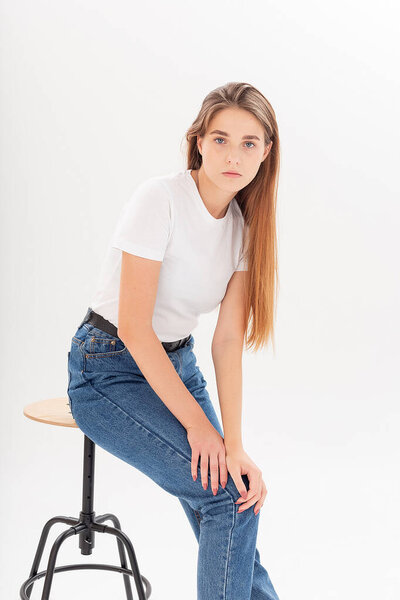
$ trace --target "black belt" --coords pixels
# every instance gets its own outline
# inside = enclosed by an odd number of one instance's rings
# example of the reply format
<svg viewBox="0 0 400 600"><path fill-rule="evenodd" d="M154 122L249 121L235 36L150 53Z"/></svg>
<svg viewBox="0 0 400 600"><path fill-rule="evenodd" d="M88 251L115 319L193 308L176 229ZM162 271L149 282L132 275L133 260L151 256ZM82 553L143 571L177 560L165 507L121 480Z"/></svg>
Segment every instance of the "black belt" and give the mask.
<svg viewBox="0 0 400 600"><path fill-rule="evenodd" d="M114 324L107 320L99 314L94 311L89 307L85 316L83 320L79 326L80 327L85 323L90 323L95 327L100 329L109 334L115 337L119 337L117 328ZM190 335L177 341L167 342L161 342L164 348L167 352L171 352L183 346L190 339Z"/></svg>

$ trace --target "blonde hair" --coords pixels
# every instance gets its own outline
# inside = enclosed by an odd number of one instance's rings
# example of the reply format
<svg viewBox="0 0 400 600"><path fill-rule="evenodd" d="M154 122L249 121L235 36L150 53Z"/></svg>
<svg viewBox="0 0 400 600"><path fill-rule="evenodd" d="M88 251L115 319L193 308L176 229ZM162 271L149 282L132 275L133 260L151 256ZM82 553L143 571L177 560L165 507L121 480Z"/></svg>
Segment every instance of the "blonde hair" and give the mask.
<svg viewBox="0 0 400 600"><path fill-rule="evenodd" d="M274 326L277 292L279 284L278 272L276 228L276 210L280 157L279 134L274 110L269 102L260 91L250 84L239 82L230 82L211 91L204 99L197 117L186 132L187 150L187 168L197 170L202 165L202 157L198 150L197 137L205 135L210 121L220 110L230 107L237 107L247 110L255 116L264 128L264 140L266 145L273 143L268 155L261 163L258 171L253 180L235 195L244 218L245 225L242 250L247 261L248 277L246 284L245 315L246 330L244 342L247 349L254 346L254 351L267 344L270 337L274 348Z"/></svg>

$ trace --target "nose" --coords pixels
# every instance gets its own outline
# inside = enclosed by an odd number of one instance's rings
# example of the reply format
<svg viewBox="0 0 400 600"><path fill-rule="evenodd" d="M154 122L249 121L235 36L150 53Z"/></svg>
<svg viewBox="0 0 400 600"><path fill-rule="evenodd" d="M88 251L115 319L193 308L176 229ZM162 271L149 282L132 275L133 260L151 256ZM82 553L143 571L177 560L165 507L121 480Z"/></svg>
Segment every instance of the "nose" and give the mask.
<svg viewBox="0 0 400 600"><path fill-rule="evenodd" d="M240 159L233 157L230 153L226 158L226 162L229 164L236 163L234 164L238 164L239 160Z"/></svg>

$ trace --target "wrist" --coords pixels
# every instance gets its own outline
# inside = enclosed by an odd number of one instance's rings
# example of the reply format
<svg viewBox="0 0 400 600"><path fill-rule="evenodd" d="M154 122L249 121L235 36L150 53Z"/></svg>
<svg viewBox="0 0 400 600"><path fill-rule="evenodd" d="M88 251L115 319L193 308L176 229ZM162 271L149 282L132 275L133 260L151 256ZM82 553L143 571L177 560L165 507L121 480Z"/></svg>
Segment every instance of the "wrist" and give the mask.
<svg viewBox="0 0 400 600"><path fill-rule="evenodd" d="M194 398L193 400L193 408L187 420L183 425L187 431L192 427L197 427L202 426L206 423L211 424L208 418L203 410Z"/></svg>
<svg viewBox="0 0 400 600"><path fill-rule="evenodd" d="M230 452L243 450L243 444L241 440L235 439L232 440L228 438L224 437L224 443L226 451Z"/></svg>

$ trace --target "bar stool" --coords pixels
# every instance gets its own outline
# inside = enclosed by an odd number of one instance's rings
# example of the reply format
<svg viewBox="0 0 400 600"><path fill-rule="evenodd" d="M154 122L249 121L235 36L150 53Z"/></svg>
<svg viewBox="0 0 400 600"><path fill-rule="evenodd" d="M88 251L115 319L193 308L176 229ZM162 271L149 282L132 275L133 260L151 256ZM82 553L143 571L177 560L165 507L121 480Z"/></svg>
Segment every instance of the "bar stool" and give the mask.
<svg viewBox="0 0 400 600"><path fill-rule="evenodd" d="M151 583L140 573L133 546L127 535L122 530L118 519L113 513L107 513L96 517L93 508L95 452L95 443L84 434L83 472L82 509L79 514L79 518L63 516L54 516L47 521L43 528L29 577L22 585L20 589L20 598L26 600L30 598L34 582L45 576L41 600L49 600L50 591L54 573L78 569L100 569L122 573L123 577L127 600L133 600L130 576L134 577L137 593L139 600L147 600L151 594ZM90 563L55 566L58 552L63 542L72 535L79 535L79 547L82 555L91 555L93 550L95 539L95 532L111 534L116 537L121 566L114 565ZM23 412L25 416L33 420L48 424L66 427L78 427L71 414L68 397L41 400L25 406ZM64 523L70 526L57 537L51 549L46 570L38 572L39 566L50 529L55 523ZM131 566L131 570L127 568L125 550L126 548ZM106 521L111 521L113 526L102 524ZM144 591L143 582L146 587Z"/></svg>

